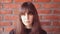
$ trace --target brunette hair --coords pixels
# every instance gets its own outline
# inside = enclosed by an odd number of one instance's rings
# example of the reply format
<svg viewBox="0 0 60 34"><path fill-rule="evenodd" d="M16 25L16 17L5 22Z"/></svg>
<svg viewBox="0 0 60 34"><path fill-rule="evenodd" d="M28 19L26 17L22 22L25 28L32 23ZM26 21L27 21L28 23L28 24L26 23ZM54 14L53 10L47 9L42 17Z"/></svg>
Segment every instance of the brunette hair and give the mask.
<svg viewBox="0 0 60 34"><path fill-rule="evenodd" d="M21 6L22 12L21 10L19 16L20 20L20 24L19 22L16 28L16 34L26 34L26 32L25 30L24 32L25 28L24 24L23 24L20 16L26 12L27 11L23 11L27 9L28 9L28 14L32 14L33 16L33 23L32 21L33 25L31 31L29 34L37 34L41 33L42 28L41 27L38 15L37 11L35 7L32 2L24 2Z"/></svg>

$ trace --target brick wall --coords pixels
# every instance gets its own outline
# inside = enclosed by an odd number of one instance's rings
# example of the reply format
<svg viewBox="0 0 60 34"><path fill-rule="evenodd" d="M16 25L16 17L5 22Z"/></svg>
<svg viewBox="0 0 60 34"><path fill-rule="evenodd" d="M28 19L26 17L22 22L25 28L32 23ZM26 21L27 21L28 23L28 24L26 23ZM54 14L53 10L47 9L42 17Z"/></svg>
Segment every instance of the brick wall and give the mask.
<svg viewBox="0 0 60 34"><path fill-rule="evenodd" d="M32 1L35 6L38 12L39 18L43 29L49 34L60 34L60 0L29 0L31 3ZM17 22L19 22L19 17L18 14L19 16L19 11L21 10L19 10L22 3L26 1L29 1L27 0L0 0L0 34L9 34L9 32L13 29Z"/></svg>

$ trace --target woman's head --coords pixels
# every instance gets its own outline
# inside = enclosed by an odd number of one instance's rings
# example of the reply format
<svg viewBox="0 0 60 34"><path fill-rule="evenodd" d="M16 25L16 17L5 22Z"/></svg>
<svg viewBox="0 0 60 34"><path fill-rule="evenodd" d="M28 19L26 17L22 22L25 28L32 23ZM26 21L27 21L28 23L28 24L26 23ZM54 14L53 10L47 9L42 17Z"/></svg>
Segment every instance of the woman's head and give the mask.
<svg viewBox="0 0 60 34"><path fill-rule="evenodd" d="M26 2L22 4L21 9L20 15L21 21L25 26L28 26L33 24L34 23L34 19L35 21L38 20L34 18L36 18L39 17L37 15L37 11L33 4L30 2Z"/></svg>
<svg viewBox="0 0 60 34"><path fill-rule="evenodd" d="M19 29L18 30L20 31L21 34L25 34L25 31L24 31L25 30L25 26L29 26L29 25L32 25L32 28L30 34L34 33L33 34L37 34L38 31L39 31L40 28L40 22L39 22L38 14L36 9L35 6L31 2L25 2L21 5L21 11L20 11L20 15L19 16L20 17L20 26L18 27ZM21 26L21 27L20 26ZM20 28L19 28L20 27ZM19 29L20 29L20 30ZM37 31L37 32L36 31Z"/></svg>

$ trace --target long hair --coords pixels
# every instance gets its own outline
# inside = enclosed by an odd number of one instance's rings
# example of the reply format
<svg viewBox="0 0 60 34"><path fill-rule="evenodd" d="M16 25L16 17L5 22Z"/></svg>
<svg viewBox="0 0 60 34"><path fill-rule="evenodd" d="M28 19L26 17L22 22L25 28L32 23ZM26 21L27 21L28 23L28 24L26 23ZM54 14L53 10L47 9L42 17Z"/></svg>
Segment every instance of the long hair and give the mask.
<svg viewBox="0 0 60 34"><path fill-rule="evenodd" d="M26 34L25 28L24 24L23 24L21 19L21 15L25 13L27 11L23 11L27 9L28 9L28 14L32 14L33 16L33 18L32 25L33 23L31 31L29 34L39 34L40 33L42 29L40 23L37 11L34 5L32 4L34 3L28 2L24 2L21 6L21 8L22 12L21 10L19 16L20 20L19 18L20 21L16 27L15 31L16 29L16 34Z"/></svg>

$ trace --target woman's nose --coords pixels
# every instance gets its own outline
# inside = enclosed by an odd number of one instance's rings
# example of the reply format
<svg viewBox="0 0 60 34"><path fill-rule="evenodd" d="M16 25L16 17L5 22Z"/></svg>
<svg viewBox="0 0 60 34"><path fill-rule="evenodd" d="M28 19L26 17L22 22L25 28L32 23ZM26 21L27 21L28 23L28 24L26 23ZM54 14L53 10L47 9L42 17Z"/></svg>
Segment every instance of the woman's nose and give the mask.
<svg viewBox="0 0 60 34"><path fill-rule="evenodd" d="M28 20L29 19L29 15L27 13L26 15L26 19Z"/></svg>

